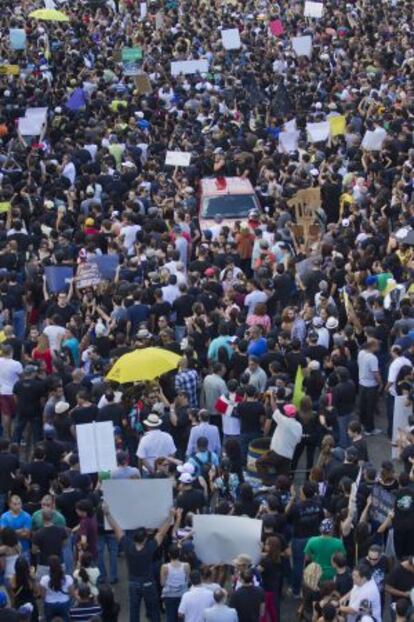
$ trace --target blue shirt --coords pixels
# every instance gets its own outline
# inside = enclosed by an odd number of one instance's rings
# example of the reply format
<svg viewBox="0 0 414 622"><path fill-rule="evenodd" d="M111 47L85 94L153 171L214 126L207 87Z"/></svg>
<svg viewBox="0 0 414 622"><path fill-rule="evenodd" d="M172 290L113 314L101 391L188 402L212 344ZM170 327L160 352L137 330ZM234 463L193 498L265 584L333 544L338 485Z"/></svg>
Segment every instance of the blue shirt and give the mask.
<svg viewBox="0 0 414 622"><path fill-rule="evenodd" d="M0 527L3 528L7 527L15 530L24 529L31 529L32 518L26 511L22 511L16 516L10 511L6 511L8 512L3 513L0 519ZM23 551L29 551L30 547L29 539L22 538L24 539L19 538L19 541L22 547Z"/></svg>
<svg viewBox="0 0 414 622"><path fill-rule="evenodd" d="M212 340L209 347L208 352L208 359L218 361L218 352L221 347L225 348L228 354L229 358L232 358L234 352L230 344L230 336L219 336Z"/></svg>
<svg viewBox="0 0 414 622"><path fill-rule="evenodd" d="M258 339L250 342L248 346L247 352L249 356L255 356L259 357L266 353L267 351L267 342L265 338L261 337Z"/></svg>
<svg viewBox="0 0 414 622"><path fill-rule="evenodd" d="M194 476L197 477L202 474L202 468L199 462L200 462L204 465L208 463L215 467L219 467L219 460L217 455L215 452L207 451L202 452L198 452L194 454L194 455L190 457L189 462L194 465L195 469Z"/></svg>

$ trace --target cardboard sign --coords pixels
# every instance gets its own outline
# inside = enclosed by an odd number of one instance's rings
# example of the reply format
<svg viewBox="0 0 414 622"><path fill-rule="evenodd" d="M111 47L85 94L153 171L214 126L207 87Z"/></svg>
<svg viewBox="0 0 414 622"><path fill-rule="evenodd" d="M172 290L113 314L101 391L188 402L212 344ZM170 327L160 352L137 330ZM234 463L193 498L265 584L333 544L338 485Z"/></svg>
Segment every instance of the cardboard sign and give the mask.
<svg viewBox="0 0 414 622"><path fill-rule="evenodd" d="M372 499L370 510L370 518L380 524L385 521L390 511L394 509L395 498L394 494L386 490L380 485L377 484L373 486L371 495Z"/></svg>
<svg viewBox="0 0 414 622"><path fill-rule="evenodd" d="M17 51L21 50L25 50L26 46L26 33L24 29L16 28L11 28L9 32L10 42L10 49Z"/></svg>
<svg viewBox="0 0 414 622"><path fill-rule="evenodd" d="M221 33L222 44L225 50L229 50L240 49L241 45L240 34L237 28L222 30Z"/></svg>
<svg viewBox="0 0 414 622"><path fill-rule="evenodd" d="M142 61L142 50L137 47L135 48L123 48L122 51L121 56L123 68L123 72L125 76L137 76L140 72L140 61Z"/></svg>
<svg viewBox="0 0 414 622"><path fill-rule="evenodd" d="M190 165L191 157L191 152L171 151L167 151L166 156L165 164L172 166L180 166L187 167Z"/></svg>
<svg viewBox="0 0 414 622"><path fill-rule="evenodd" d="M277 19L276 20L272 20L269 24L269 29L272 35L277 37L281 36L284 32L283 24L282 24L281 20Z"/></svg>
<svg viewBox="0 0 414 622"><path fill-rule="evenodd" d="M346 130L346 117L343 115L336 115L335 116L331 116L328 120L330 127L330 135L333 137L340 135L344 135Z"/></svg>
<svg viewBox="0 0 414 622"><path fill-rule="evenodd" d="M234 559L242 552L250 556L255 565L261 557L261 541L262 521L246 517L215 515L193 515L194 548L197 556L204 564L232 564Z"/></svg>
<svg viewBox="0 0 414 622"><path fill-rule="evenodd" d="M135 79L136 89L137 90L139 95L144 95L152 92L152 88L150 80L148 74L144 73L138 75Z"/></svg>
<svg viewBox="0 0 414 622"><path fill-rule="evenodd" d="M298 147L298 142L300 134L299 130L291 130L287 131L279 133L279 149L278 149L280 153L290 153L296 151Z"/></svg>
<svg viewBox="0 0 414 622"><path fill-rule="evenodd" d="M46 128L47 120L47 115L48 107L40 107L38 108L27 108L26 110L25 117L18 118L18 125L19 131L22 136L40 136Z"/></svg>
<svg viewBox="0 0 414 622"><path fill-rule="evenodd" d="M57 293L67 291L69 286L67 281L73 277L73 268L68 266L48 266L44 268L45 274L48 291L51 293Z"/></svg>
<svg viewBox="0 0 414 622"><path fill-rule="evenodd" d="M386 130L383 128L376 128L374 131L367 130L363 138L361 145L363 149L371 151L380 151L387 134Z"/></svg>
<svg viewBox="0 0 414 622"><path fill-rule="evenodd" d="M17 65L5 64L7 65L0 65L0 75L19 75L20 71L20 67Z"/></svg>
<svg viewBox="0 0 414 622"><path fill-rule="evenodd" d="M89 264L94 264L97 266L100 276L102 280L113 280L115 277L117 268L119 264L119 256L116 254L106 254L102 255L96 255L95 257L91 257L88 261Z"/></svg>
<svg viewBox="0 0 414 622"><path fill-rule="evenodd" d="M175 61L171 62L171 76L177 76L181 74L186 75L190 74L203 73L208 73L209 68L208 59L203 59L199 60Z"/></svg>
<svg viewBox="0 0 414 622"><path fill-rule="evenodd" d="M324 122L312 123L307 123L306 127L309 141L315 143L322 142L328 140L330 133L330 125L328 121L322 121Z"/></svg>
<svg viewBox="0 0 414 622"><path fill-rule="evenodd" d="M117 466L115 445L114 430L112 421L104 421L106 422L76 425L76 434L80 468L82 474L94 473L102 471L114 470Z"/></svg>
<svg viewBox="0 0 414 622"><path fill-rule="evenodd" d="M318 19L322 18L323 12L323 3L321 2L316 2L308 0L305 1L304 12L304 16Z"/></svg>
<svg viewBox="0 0 414 622"><path fill-rule="evenodd" d="M111 479L102 481L103 497L108 504L112 515L122 529L131 530L141 527L152 528L159 528L168 517L170 509L173 505L172 483L170 479Z"/></svg>
<svg viewBox="0 0 414 622"><path fill-rule="evenodd" d="M294 37L291 40L292 47L297 56L306 56L311 59L312 53L312 38L309 34L304 36Z"/></svg>
<svg viewBox="0 0 414 622"><path fill-rule="evenodd" d="M75 279L76 285L78 289L90 287L94 287L103 281L98 267L96 263L85 262L78 265L77 271Z"/></svg>

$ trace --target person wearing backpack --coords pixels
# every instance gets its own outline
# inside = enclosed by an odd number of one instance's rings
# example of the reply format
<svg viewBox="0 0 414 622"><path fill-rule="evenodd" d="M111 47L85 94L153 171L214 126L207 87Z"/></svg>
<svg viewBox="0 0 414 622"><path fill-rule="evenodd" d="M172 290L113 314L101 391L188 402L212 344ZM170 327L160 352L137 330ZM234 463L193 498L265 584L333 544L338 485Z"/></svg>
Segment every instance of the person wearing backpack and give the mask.
<svg viewBox="0 0 414 622"><path fill-rule="evenodd" d="M203 477L208 484L209 481L209 474L211 469L219 467L219 458L215 452L208 450L208 438L201 436L196 440L196 452L189 458L189 462L194 465L195 468L194 477Z"/></svg>

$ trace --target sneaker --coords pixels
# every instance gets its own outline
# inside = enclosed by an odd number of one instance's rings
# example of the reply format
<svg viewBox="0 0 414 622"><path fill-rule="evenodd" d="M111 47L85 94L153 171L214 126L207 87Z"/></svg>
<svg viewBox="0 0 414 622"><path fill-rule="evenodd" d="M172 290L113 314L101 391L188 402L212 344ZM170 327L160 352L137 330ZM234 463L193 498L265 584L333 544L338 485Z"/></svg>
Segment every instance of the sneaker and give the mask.
<svg viewBox="0 0 414 622"><path fill-rule="evenodd" d="M365 430L364 432L365 436L372 436L382 434L382 430L377 428L375 428L369 431Z"/></svg>

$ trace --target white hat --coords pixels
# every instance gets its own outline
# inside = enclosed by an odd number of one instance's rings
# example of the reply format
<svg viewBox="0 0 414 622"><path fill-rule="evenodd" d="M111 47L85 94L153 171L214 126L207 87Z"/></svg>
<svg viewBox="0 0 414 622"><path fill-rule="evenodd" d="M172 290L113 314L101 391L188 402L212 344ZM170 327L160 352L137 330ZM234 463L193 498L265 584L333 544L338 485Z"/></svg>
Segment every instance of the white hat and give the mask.
<svg viewBox="0 0 414 622"><path fill-rule="evenodd" d="M185 484L189 484L193 482L193 478L191 474L186 472L185 472L183 473L182 473L178 479L179 479L179 481Z"/></svg>
<svg viewBox="0 0 414 622"><path fill-rule="evenodd" d="M64 401L60 401L55 404L55 413L58 414L62 414L69 410L70 406L70 404Z"/></svg>
<svg viewBox="0 0 414 622"><path fill-rule="evenodd" d="M148 427L154 428L158 427L162 425L162 421L158 415L154 413L150 413L143 423Z"/></svg>
<svg viewBox="0 0 414 622"><path fill-rule="evenodd" d="M329 330L333 330L337 328L339 323L337 318L331 316L327 318L326 324L326 328Z"/></svg>
<svg viewBox="0 0 414 622"><path fill-rule="evenodd" d="M195 471L195 467L192 463L188 462L185 463L177 466L177 471L182 474L185 473L189 473L187 474L193 475Z"/></svg>
<svg viewBox="0 0 414 622"><path fill-rule="evenodd" d="M321 328L323 325L323 321L321 317L317 316L315 316L312 321L313 326L317 328Z"/></svg>
<svg viewBox="0 0 414 622"><path fill-rule="evenodd" d="M321 102L317 102L315 105L315 109L320 110L322 109L322 104Z"/></svg>
<svg viewBox="0 0 414 622"><path fill-rule="evenodd" d="M342 227L346 228L349 227L350 223L350 219L349 218L345 218L343 219L342 219L341 223Z"/></svg>
<svg viewBox="0 0 414 622"><path fill-rule="evenodd" d="M319 361L315 360L311 360L308 365L308 369L312 371L317 371L320 369L320 365Z"/></svg>
<svg viewBox="0 0 414 622"><path fill-rule="evenodd" d="M55 107L54 112L57 114L61 114L62 112L62 108L60 106L56 106L58 107Z"/></svg>

